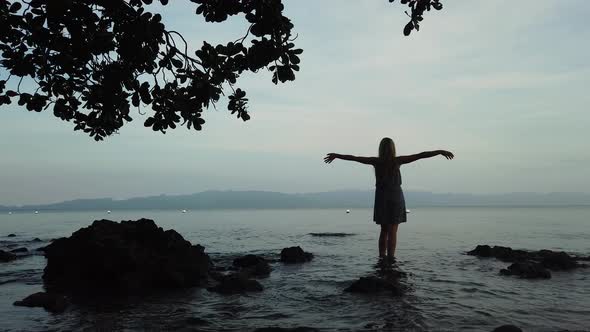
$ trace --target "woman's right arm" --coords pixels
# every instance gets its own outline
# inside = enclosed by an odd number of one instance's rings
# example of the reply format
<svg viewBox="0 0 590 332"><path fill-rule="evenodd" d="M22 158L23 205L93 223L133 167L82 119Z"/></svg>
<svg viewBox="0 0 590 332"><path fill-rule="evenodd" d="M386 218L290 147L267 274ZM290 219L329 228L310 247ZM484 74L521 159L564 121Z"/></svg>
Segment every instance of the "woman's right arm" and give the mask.
<svg viewBox="0 0 590 332"><path fill-rule="evenodd" d="M336 159L340 159L349 161L353 161L365 164L374 165L377 159L376 157L364 157L349 155L345 155L334 153L328 153L324 159L325 162L329 164L330 163L334 160Z"/></svg>

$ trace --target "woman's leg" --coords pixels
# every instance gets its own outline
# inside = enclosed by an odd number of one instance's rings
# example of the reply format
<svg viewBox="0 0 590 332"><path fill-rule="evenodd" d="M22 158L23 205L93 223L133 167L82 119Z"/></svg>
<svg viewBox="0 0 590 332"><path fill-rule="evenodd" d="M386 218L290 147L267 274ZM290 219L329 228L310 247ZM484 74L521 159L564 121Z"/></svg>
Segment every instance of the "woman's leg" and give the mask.
<svg viewBox="0 0 590 332"><path fill-rule="evenodd" d="M387 253L389 257L395 257L396 244L397 240L397 236L398 224L393 224L391 225L386 225L388 226L387 233L388 237L387 238Z"/></svg>
<svg viewBox="0 0 590 332"><path fill-rule="evenodd" d="M381 227L378 246L379 244L379 257L385 257L387 240L388 238L388 226L390 225L386 225L382 224Z"/></svg>

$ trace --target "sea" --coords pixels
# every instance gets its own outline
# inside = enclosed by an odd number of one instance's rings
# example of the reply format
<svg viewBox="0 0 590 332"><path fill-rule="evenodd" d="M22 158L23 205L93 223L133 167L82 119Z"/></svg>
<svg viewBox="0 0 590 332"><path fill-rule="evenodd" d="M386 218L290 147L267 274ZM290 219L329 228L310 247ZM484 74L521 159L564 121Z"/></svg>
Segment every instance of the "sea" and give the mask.
<svg viewBox="0 0 590 332"><path fill-rule="evenodd" d="M402 282L409 288L405 295L398 297L387 294L369 295L344 292L345 288L360 277L374 275L379 270L377 243L380 228L372 222L372 209L318 209L264 210L130 211L49 212L0 214L0 249L27 247L31 254L14 261L0 264L0 331L251 331L267 327L309 327L325 331L491 331L500 325L512 324L526 331L590 331L590 268L553 273L549 280L528 280L498 274L508 263L465 255L479 244L499 245L531 250L550 249L590 256L590 207L413 207L406 222L399 227L395 268L408 274ZM165 229L174 229L194 244L201 244L213 260L220 261L246 254L255 254L278 258L282 248L298 245L315 256L312 262L287 266L273 260L271 276L259 280L264 288L263 292L240 295L222 295L198 288L160 292L140 297L88 299L85 303L71 304L63 314L51 314L40 308L17 307L12 303L43 289L42 275L46 262L42 254L34 249L48 244L51 239L67 236L97 219L131 220L148 217ZM310 233L347 233L341 237L318 237Z"/></svg>

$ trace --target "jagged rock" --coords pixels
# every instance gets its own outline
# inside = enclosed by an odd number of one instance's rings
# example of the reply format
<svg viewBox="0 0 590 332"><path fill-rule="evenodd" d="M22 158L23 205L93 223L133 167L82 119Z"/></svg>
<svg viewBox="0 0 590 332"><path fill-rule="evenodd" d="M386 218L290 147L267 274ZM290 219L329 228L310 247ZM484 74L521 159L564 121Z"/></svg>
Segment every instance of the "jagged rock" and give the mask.
<svg viewBox="0 0 590 332"><path fill-rule="evenodd" d="M68 305L67 299L62 295L53 294L44 292L39 292L28 296L23 300L14 302L13 305L17 306L36 307L42 307L48 311L55 313L60 313L64 311Z"/></svg>
<svg viewBox="0 0 590 332"><path fill-rule="evenodd" d="M513 325L504 325L494 329L492 332L521 332L523 331L519 328Z"/></svg>
<svg viewBox="0 0 590 332"><path fill-rule="evenodd" d="M0 250L0 262L8 262L13 260L17 258L17 256L10 252L5 252L7 251Z"/></svg>
<svg viewBox="0 0 590 332"><path fill-rule="evenodd" d="M7 237L16 237L16 235L11 233L12 234L7 235Z"/></svg>
<svg viewBox="0 0 590 332"><path fill-rule="evenodd" d="M262 286L259 282L255 280L249 279L245 276L241 274L233 274L229 275L220 277L219 283L215 286L208 288L209 291L224 294L237 294L249 292L258 292L263 290Z"/></svg>
<svg viewBox="0 0 590 332"><path fill-rule="evenodd" d="M42 242L42 240L41 239L37 237L38 238L35 238L31 241L36 242Z"/></svg>
<svg viewBox="0 0 590 332"><path fill-rule="evenodd" d="M165 231L156 225L153 220L141 219L136 221L123 221L119 223L107 220L96 220L91 226L77 230L71 237L56 239L44 249L47 262L43 277L46 286L56 290L78 293L145 293L157 288L179 288L203 285L212 264L203 247L198 245L194 246L174 230Z"/></svg>
<svg viewBox="0 0 590 332"><path fill-rule="evenodd" d="M12 253L21 253L28 252L28 249L24 247L20 247L22 248L19 248L11 250Z"/></svg>
<svg viewBox="0 0 590 332"><path fill-rule="evenodd" d="M307 327L285 328L279 327L267 327L263 328L259 328L253 331L256 332L319 332L320 330L318 329Z"/></svg>
<svg viewBox="0 0 590 332"><path fill-rule="evenodd" d="M313 258L313 254L306 252L304 252L302 248L298 246L292 247L282 249L280 261L286 263L301 263L311 261Z"/></svg>
<svg viewBox="0 0 590 332"><path fill-rule="evenodd" d="M547 279L551 278L551 273L542 264L534 262L518 262L511 264L507 269L503 269L499 272L503 275L514 275L518 276L522 278L531 279Z"/></svg>
<svg viewBox="0 0 590 332"><path fill-rule="evenodd" d="M373 276L368 277L362 277L358 280L352 283L352 285L345 289L346 292L363 293L371 293L390 292L394 295L402 295L403 290L400 284L394 279L386 279Z"/></svg>
<svg viewBox="0 0 590 332"><path fill-rule="evenodd" d="M268 276L270 274L271 270L269 263L262 257L255 255L250 254L245 256L237 258L233 260L233 265L240 268L240 272L244 273L251 276L260 277Z"/></svg>
<svg viewBox="0 0 590 332"><path fill-rule="evenodd" d="M550 273L544 269L547 269L555 271L570 270L581 267L586 267L586 265L577 262L585 257L572 256L564 252L559 252L548 250L533 251L519 250L514 250L508 247L497 246L491 247L487 245L479 245L473 250L468 252L468 254L480 257L493 257L506 262L524 263L525 264L510 265L514 271L513 273L510 267L501 271L502 274L516 274L526 278L550 278Z"/></svg>

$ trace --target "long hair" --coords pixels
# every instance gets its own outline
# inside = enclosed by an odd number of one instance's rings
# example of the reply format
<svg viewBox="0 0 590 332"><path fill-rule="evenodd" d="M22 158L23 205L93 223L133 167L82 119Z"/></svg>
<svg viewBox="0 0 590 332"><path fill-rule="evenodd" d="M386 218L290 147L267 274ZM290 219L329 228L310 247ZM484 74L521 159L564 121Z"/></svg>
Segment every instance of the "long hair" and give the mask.
<svg viewBox="0 0 590 332"><path fill-rule="evenodd" d="M388 162L393 162L396 156L396 152L395 145L392 139L388 137L384 137L381 141L379 145L378 156L380 160Z"/></svg>

